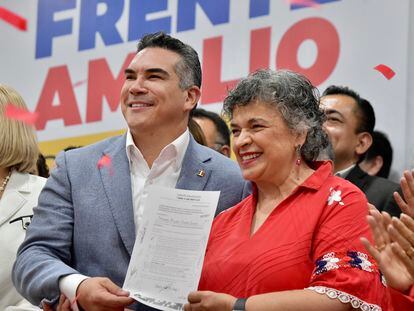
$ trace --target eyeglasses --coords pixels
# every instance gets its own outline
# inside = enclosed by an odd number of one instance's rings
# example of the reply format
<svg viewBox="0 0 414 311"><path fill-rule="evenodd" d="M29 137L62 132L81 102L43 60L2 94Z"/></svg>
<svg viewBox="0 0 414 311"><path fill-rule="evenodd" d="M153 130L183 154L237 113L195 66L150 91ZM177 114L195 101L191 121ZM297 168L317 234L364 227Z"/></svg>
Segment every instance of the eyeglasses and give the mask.
<svg viewBox="0 0 414 311"><path fill-rule="evenodd" d="M21 216L14 219L9 222L9 224L15 223L16 222L20 220L21 222L22 228L26 231L31 222L33 215L24 215L26 216Z"/></svg>

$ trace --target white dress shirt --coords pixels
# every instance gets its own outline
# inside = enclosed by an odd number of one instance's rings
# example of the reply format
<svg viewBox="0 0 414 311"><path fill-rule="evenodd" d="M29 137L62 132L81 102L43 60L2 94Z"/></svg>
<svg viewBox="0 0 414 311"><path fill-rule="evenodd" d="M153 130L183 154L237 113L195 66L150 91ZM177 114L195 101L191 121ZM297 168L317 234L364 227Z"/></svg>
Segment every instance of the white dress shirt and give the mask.
<svg viewBox="0 0 414 311"><path fill-rule="evenodd" d="M141 223L145 205L145 201L148 195L148 186L155 185L174 188L178 180L182 165L182 162L189 143L189 133L188 129L174 141L162 149L158 157L153 163L150 169L148 165L139 149L135 145L133 141L132 136L128 130L126 141L127 156L129 160L134 214L135 230L137 231Z"/></svg>
<svg viewBox="0 0 414 311"><path fill-rule="evenodd" d="M181 170L183 159L189 143L190 138L188 129L174 141L163 148L159 155L155 160L151 168L148 165L142 154L133 141L132 135L129 129L126 135L126 151L129 162L132 193L132 198L134 215L135 231L136 233L141 223L146 199L148 195L148 188L152 185L162 186L174 188L178 180ZM76 294L77 289L80 283L89 277L81 274L73 274L60 278L59 285L60 290L71 302L75 301ZM76 302L71 305L73 311L79 311Z"/></svg>
<svg viewBox="0 0 414 311"><path fill-rule="evenodd" d="M336 174L335 172L335 176L337 176L345 179L350 172L355 166L357 164L353 164L353 165L349 167L339 171Z"/></svg>

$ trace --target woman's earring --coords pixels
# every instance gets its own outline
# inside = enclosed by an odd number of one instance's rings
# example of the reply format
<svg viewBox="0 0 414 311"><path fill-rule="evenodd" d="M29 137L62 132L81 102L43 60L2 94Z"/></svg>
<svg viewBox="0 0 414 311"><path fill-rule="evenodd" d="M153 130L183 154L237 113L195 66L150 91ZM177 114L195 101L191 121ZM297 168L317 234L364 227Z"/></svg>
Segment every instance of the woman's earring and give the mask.
<svg viewBox="0 0 414 311"><path fill-rule="evenodd" d="M302 165L301 164L301 145L297 145L296 148L296 156L297 158L295 164L298 166Z"/></svg>
<svg viewBox="0 0 414 311"><path fill-rule="evenodd" d="M296 178L299 182L300 178L299 173L300 173L301 157L301 145L297 145L295 149L296 149L296 159L295 163L296 167Z"/></svg>

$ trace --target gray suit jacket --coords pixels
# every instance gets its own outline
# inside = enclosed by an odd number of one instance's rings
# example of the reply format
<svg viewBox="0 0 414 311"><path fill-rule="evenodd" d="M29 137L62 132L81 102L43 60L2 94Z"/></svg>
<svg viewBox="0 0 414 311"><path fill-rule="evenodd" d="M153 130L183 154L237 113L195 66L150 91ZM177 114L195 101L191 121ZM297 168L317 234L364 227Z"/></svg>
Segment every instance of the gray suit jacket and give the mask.
<svg viewBox="0 0 414 311"><path fill-rule="evenodd" d="M39 205L34 210L34 215L25 240L19 249L18 254L13 270L13 282L20 293L34 304L39 304L43 298L55 302L59 294L59 278L68 274L79 273L89 276L107 277L120 286L123 284L135 240L135 232L129 164L126 152L124 135L106 140L93 145L59 154L56 160L57 166L54 170L39 198ZM230 207L242 200L249 193L250 185L243 180L238 165L233 161L210 149L197 144L192 137L184 157L181 171L176 188L195 190L221 190L217 213ZM105 153L112 158L112 169L105 168L97 169L97 163ZM202 177L196 174L202 169L206 174Z"/></svg>

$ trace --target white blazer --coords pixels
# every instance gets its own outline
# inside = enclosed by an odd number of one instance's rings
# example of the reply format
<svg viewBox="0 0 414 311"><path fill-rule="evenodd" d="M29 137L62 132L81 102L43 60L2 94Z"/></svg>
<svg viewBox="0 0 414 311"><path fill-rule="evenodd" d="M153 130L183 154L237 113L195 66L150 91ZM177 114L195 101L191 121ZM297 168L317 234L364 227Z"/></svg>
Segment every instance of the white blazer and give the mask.
<svg viewBox="0 0 414 311"><path fill-rule="evenodd" d="M29 304L15 289L11 279L11 275L12 267L16 257L17 250L24 239L26 231L22 226L30 224L30 217L26 217L22 220L16 221L10 224L9 222L22 216L28 216L33 215L33 209L37 204L39 195L46 181L45 178L24 173L20 173L13 171L5 190L0 200L0 297L0 310L4 310L9 306L19 306L7 308L9 310L41 310Z"/></svg>

